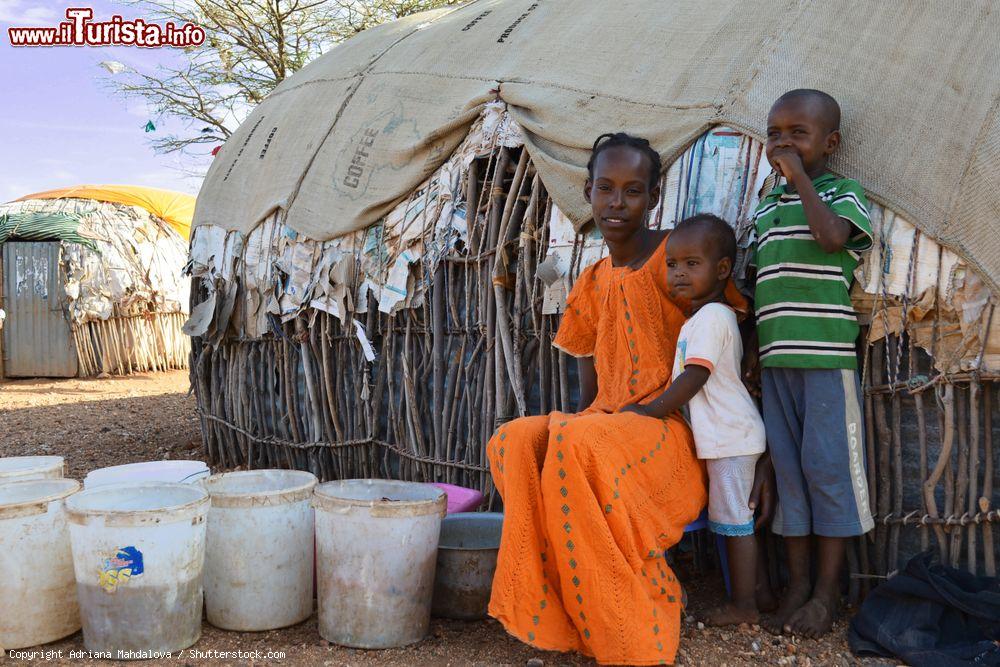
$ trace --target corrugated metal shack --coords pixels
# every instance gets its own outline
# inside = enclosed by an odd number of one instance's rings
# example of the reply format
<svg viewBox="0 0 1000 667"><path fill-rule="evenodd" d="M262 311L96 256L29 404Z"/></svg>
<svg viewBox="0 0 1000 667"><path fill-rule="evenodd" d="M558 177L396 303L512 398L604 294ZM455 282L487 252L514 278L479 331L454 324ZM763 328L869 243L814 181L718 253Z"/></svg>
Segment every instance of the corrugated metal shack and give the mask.
<svg viewBox="0 0 1000 667"><path fill-rule="evenodd" d="M78 366L66 304L60 242L7 242L2 245L2 260L4 293L0 305L6 312L3 330L3 374L9 377L71 377L77 375Z"/></svg>
<svg viewBox="0 0 1000 667"><path fill-rule="evenodd" d="M29 198L0 206L0 275L0 308L5 313L0 340L0 377L56 377L89 376L185 368L191 343L181 330L187 315L189 280L182 275L187 241L174 227L142 206L77 197Z"/></svg>

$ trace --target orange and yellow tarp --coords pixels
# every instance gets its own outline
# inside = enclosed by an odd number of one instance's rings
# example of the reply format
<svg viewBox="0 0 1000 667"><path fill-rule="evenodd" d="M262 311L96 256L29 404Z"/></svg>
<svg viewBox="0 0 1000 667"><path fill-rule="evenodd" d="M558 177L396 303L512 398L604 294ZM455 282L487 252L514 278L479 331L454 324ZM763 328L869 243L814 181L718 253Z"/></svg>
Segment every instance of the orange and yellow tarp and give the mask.
<svg viewBox="0 0 1000 667"><path fill-rule="evenodd" d="M118 185L81 185L56 189L26 195L18 200L44 199L77 198L139 206L165 221L186 239L190 237L191 223L195 206L195 196L163 189L136 186Z"/></svg>

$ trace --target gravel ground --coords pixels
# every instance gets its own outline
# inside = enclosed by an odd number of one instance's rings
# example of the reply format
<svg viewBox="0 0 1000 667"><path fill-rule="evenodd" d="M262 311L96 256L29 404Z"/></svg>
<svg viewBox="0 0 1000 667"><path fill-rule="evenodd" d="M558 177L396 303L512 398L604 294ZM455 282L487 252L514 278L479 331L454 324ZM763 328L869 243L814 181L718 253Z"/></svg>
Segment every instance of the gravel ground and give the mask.
<svg viewBox="0 0 1000 667"><path fill-rule="evenodd" d="M200 458L201 444L193 398L187 394L187 373L179 371L100 380L34 380L0 381L0 456L52 454L65 456L69 476L80 479L93 468L145 460ZM310 620L291 628L261 633L229 633L204 624L202 637L192 648L162 664L263 665L590 665L595 663L579 655L548 653L534 650L506 634L496 621L463 622L434 619L427 639L404 649L373 651L354 650L330 644L318 636L315 614ZM700 628L697 619L700 611L717 604L723 594L717 571L699 575L684 572L686 562L682 557L677 572L688 587L691 606L683 628L678 664L720 667L743 665L890 665L895 663L872 660L859 661L850 654L846 641L846 621L840 620L831 634L819 641L772 636L756 626L724 629ZM7 656L6 663L35 662L110 664L106 661L70 654L85 650L79 633L61 641ZM230 652L239 652L260 654L247 658Z"/></svg>
<svg viewBox="0 0 1000 667"><path fill-rule="evenodd" d="M0 450L3 456L26 455L62 455L66 460L68 476L81 480L91 469L145 460L201 458L201 442L194 398L187 394L188 380L187 370L104 379L32 380L0 381L0 431L3 435Z"/></svg>

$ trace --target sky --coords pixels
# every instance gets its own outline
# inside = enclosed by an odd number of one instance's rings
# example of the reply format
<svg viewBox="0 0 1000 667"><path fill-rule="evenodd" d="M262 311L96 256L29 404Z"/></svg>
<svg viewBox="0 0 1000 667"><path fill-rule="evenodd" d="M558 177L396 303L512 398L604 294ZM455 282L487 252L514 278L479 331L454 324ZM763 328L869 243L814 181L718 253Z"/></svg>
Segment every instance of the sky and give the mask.
<svg viewBox="0 0 1000 667"><path fill-rule="evenodd" d="M107 20L115 13L131 18L143 18L141 7L125 6L110 0L0 0L0 90L5 91L0 108L0 203L34 192L79 184L120 184L152 186L196 194L202 179L184 173L194 170L203 174L211 158L200 160L174 154L157 156L150 144L150 138L182 129L182 122L152 115L141 100L126 100L109 91L100 80L110 75L97 63L112 59L146 72L161 64L177 63L184 53L168 47L152 49L133 47L11 47L7 32L8 26L50 27L65 19L66 6L93 7L95 20ZM154 134L143 132L148 119L158 128Z"/></svg>

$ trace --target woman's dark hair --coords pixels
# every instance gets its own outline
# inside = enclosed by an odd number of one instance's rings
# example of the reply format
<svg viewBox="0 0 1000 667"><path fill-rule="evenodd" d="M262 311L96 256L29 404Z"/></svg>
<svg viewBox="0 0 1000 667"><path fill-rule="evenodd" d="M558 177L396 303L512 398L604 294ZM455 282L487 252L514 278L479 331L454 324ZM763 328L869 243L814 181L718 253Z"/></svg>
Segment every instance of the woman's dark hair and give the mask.
<svg viewBox="0 0 1000 667"><path fill-rule="evenodd" d="M651 163L649 185L652 189L659 180L662 168L660 155L653 149L648 140L630 135L623 132L617 133L606 133L599 136L594 142L591 155L587 165L588 174L591 179L593 178L593 167L599 154L606 149L614 147L627 147L637 150L646 155Z"/></svg>

